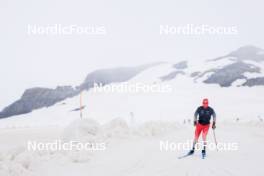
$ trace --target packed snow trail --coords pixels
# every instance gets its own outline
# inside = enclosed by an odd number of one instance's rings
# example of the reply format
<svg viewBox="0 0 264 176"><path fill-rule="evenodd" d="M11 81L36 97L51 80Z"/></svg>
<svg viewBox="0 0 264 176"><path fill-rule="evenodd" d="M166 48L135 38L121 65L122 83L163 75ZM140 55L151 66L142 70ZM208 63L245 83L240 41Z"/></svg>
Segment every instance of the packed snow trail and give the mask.
<svg viewBox="0 0 264 176"><path fill-rule="evenodd" d="M228 141L235 141L239 142L239 151L227 152L208 151L208 157L204 160L202 160L200 151L189 157L178 161L177 156L181 153L177 152L161 152L159 146L159 140L179 142L185 141L184 137L190 137L192 132L192 128L182 129L172 134L160 137L156 137L153 139L134 139L123 143L117 147L111 149L105 153L98 156L90 163L88 165L89 168L86 173L92 173L92 175L127 175L139 176L150 175L154 176L179 175L201 175L205 176L214 175L224 176L235 175L263 175L264 170L261 166L261 156L264 152L259 144L264 139L259 136L264 134L264 133L249 127L224 127L223 129L219 128L219 137L224 138ZM77 174L82 175L82 171ZM85 170L86 166L81 169Z"/></svg>
<svg viewBox="0 0 264 176"><path fill-rule="evenodd" d="M5 176L26 175L34 175L41 176L52 175L71 176L75 175L82 176L90 175L97 176L144 176L148 175L155 176L170 176L181 175L196 176L200 175L205 176L217 175L222 176L240 176L247 175L262 176L264 172L262 165L262 156L264 156L263 148L264 140L264 133L263 126L258 127L250 125L228 124L217 124L216 134L219 142L238 142L239 146L238 151L207 151L207 157L202 160L200 151L196 151L194 155L180 160L177 158L187 151L160 151L160 141L183 142L188 139L192 139L194 128L190 125L183 126L172 132L154 136L139 136L121 137L113 138L110 144L105 151L96 152L89 160L77 161L66 159L72 155L51 155L44 161L34 160L28 161L28 158L22 158L29 162L28 165L28 172L21 171L18 167L11 167L14 162L20 163L14 159L8 162L1 158L0 175L5 173ZM23 133L19 140L18 145L20 145L21 141L36 138L40 139L55 138L59 135L59 129L49 129L49 133L35 129L25 129ZM16 129L9 131L5 131L5 136L1 135L0 142L4 142L8 145L6 134L11 139L9 143L15 143L21 131ZM211 128L207 139L213 142L213 136ZM0 155L8 154L3 149Z"/></svg>

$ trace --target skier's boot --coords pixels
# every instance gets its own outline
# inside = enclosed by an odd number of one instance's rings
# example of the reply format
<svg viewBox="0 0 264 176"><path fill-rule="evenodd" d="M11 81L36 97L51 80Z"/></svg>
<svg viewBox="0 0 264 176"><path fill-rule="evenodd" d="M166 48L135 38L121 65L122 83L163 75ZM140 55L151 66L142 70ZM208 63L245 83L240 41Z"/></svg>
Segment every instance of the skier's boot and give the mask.
<svg viewBox="0 0 264 176"><path fill-rule="evenodd" d="M206 155L206 150L204 148L202 151L202 158L204 159Z"/></svg>
<svg viewBox="0 0 264 176"><path fill-rule="evenodd" d="M188 152L188 155L190 155L194 154L194 148Z"/></svg>

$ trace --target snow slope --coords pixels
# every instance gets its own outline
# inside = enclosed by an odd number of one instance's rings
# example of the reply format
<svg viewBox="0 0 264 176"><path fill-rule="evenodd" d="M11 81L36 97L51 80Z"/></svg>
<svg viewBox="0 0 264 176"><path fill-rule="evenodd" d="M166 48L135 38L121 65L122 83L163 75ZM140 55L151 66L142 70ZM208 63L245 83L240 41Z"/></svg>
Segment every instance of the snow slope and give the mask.
<svg viewBox="0 0 264 176"><path fill-rule="evenodd" d="M94 118L100 123L104 123L116 118L123 118L129 123L132 119L139 123L146 121L153 120L179 121L181 122L185 119L192 119L194 111L200 105L202 98L209 97L210 105L215 108L219 120L233 120L237 118L247 121L263 118L264 112L262 111L264 102L263 98L264 94L262 86L256 87L237 87L233 86L228 88L222 88L217 85L211 85L200 83L194 83L192 78L183 75L179 75L175 78L169 81L162 82L159 78L173 71L171 64L162 64L147 70L125 83L116 83L111 85L119 86L128 84L131 85L139 83L146 85L157 85L161 87L170 87L167 92L146 92L142 91L136 92L111 92L107 91L103 92L97 92L93 89L83 92L83 103L85 106L83 113L84 118ZM12 117L11 118L1 119L0 128L34 127L43 126L66 126L71 122L79 118L79 111L73 111L79 107L80 96L70 98L51 107L36 110L31 113Z"/></svg>
<svg viewBox="0 0 264 176"><path fill-rule="evenodd" d="M83 92L83 104L85 107L83 111L84 118L95 118L99 123L103 123L115 118L123 118L129 122L132 118L138 122L142 122L152 120L170 120L182 122L185 119L191 119L195 110L200 104L202 99L206 97L209 98L211 106L215 108L219 120L228 119L232 121L237 118L248 121L264 117L264 112L262 111L264 102L263 98L263 87L237 87L233 86L228 88L222 88L217 85L212 85L204 84L200 82L194 83L192 78L183 75L179 75L175 78L169 81L162 82L159 78L173 71L172 65L168 63L156 66L146 70L129 81L125 83L117 83L109 85L120 86L127 84L131 85L139 83L146 85L157 85L161 87L167 87L171 88L163 92L146 92L142 91L136 92L120 92L116 91L112 92L107 91L103 92L96 92L92 89L88 91ZM31 113L12 117L11 118L1 119L0 128L7 128L47 126L65 126L74 120L79 118L79 111L73 111L79 107L80 96L75 97L70 98L51 107L36 110ZM196 69L191 67L185 72L190 73Z"/></svg>

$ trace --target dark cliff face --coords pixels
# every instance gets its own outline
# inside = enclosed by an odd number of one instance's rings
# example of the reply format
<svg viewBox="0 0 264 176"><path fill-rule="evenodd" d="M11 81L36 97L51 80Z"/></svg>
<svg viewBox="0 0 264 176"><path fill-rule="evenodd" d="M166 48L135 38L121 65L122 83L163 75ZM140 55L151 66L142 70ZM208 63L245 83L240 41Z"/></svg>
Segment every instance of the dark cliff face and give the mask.
<svg viewBox="0 0 264 176"><path fill-rule="evenodd" d="M264 80L263 82L264 77L254 78L247 78L244 73L261 73L261 68L257 65L259 64L263 64L264 60L264 50L261 49L253 46L244 46L246 47L242 47L237 50L230 53L225 56L221 57L211 60L208 61L210 62L214 62L216 61L225 59L230 58L229 60L235 61L234 62L234 63L227 65L220 69L216 68L212 68L203 72L200 73L195 76L195 80L198 79L208 73L212 73L204 82L204 83L211 84L217 84L221 86L222 87L229 87L233 85L231 84L238 80L242 79L246 81L240 86L251 86L249 87L258 86L263 86L264 84ZM252 64L247 62L251 60Z"/></svg>
<svg viewBox="0 0 264 176"><path fill-rule="evenodd" d="M205 83L212 84L218 84L223 87L228 87L232 85L232 83L239 79L247 79L244 75L244 73L248 72L251 73L259 73L261 69L253 65L244 63L242 62L237 62L220 69L214 70L212 75L207 79L203 82Z"/></svg>
<svg viewBox="0 0 264 176"><path fill-rule="evenodd" d="M136 67L122 67L111 69L105 69L97 70L89 74L88 75L85 80L80 86L80 89L85 90L87 90L94 86L94 83L100 84L104 85L112 83L123 82L127 81L134 77L143 71L154 66L162 64L163 63L155 63L151 64L148 64Z"/></svg>
<svg viewBox="0 0 264 176"><path fill-rule="evenodd" d="M213 61L215 61L223 59L227 57L233 57L237 59L239 61L244 61L249 60L259 62L263 62L264 60L264 50L260 48L253 46L250 45L248 46L241 47L234 51L226 55L212 60Z"/></svg>
<svg viewBox="0 0 264 176"><path fill-rule="evenodd" d="M179 75L183 75L187 74L183 71L188 68L188 62L186 61L182 61L180 62L179 62L173 65L172 68L175 69L171 72L165 75L160 77L160 80L163 81L169 81L174 79Z"/></svg>
<svg viewBox="0 0 264 176"><path fill-rule="evenodd" d="M264 77L257 77L259 78L255 78L247 79L247 81L242 85L245 86L251 87L256 86L263 86L264 84Z"/></svg>
<svg viewBox="0 0 264 176"><path fill-rule="evenodd" d="M178 70L183 70L187 68L188 66L188 62L186 61L182 61L178 63L173 65L174 68Z"/></svg>
<svg viewBox="0 0 264 176"><path fill-rule="evenodd" d="M8 117L10 116L28 113L35 109L52 106L53 105L58 102L70 97L72 97L78 94L79 90L75 89L70 86L64 86L62 87L57 87L56 89L40 88L35 88L27 89L19 100L8 106L0 113L0 118Z"/></svg>
<svg viewBox="0 0 264 176"><path fill-rule="evenodd" d="M20 99L3 109L3 110L0 114L0 118L2 118L28 113L36 109L52 106L53 105L68 98L78 95L82 90L88 90L94 86L94 83L109 84L115 82L122 82L127 81L135 76L144 70L162 63L153 63L155 64L150 64L137 67L125 67L109 69L104 69L95 71L89 74L88 75L85 80L81 85L74 88L70 86L60 86L55 89L43 88L35 88L27 89L23 94Z"/></svg>
<svg viewBox="0 0 264 176"><path fill-rule="evenodd" d="M230 53L229 56L235 57L239 59L241 61L246 60L250 60L258 62L260 62L264 61L264 50L260 48L252 46L246 46L242 47L237 50Z"/></svg>

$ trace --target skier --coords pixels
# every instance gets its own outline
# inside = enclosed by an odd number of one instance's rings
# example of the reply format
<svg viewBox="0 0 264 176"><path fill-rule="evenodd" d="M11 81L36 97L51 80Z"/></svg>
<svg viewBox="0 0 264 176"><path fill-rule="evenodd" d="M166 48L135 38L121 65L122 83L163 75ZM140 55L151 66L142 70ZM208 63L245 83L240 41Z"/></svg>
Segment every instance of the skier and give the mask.
<svg viewBox="0 0 264 176"><path fill-rule="evenodd" d="M195 150L195 146L198 141L199 137L202 131L203 147L202 154L203 158L205 157L206 153L206 138L210 125L210 121L212 116L213 118L212 129L215 129L216 127L216 115L214 109L209 106L209 102L207 98L205 98L204 100L203 98L202 106L198 107L196 111L195 112L194 117L195 135L193 143L193 147L192 150L189 151L188 155L192 155L193 154Z"/></svg>

